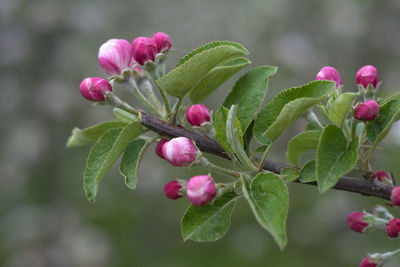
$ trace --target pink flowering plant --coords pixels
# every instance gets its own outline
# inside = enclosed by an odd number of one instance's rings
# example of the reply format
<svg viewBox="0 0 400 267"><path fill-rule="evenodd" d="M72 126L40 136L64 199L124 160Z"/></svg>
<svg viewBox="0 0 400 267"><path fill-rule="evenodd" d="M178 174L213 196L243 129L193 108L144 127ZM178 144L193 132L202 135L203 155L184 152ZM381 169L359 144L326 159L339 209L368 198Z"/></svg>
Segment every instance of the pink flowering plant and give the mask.
<svg viewBox="0 0 400 267"><path fill-rule="evenodd" d="M122 155L119 169L128 188L136 189L139 165L144 153L153 145L152 151L175 167L202 166L204 171L193 177L181 177L164 182L164 191L167 198L175 200L187 199L191 203L182 218L182 235L184 240L205 241L215 241L224 236L229 227L232 213L237 201L247 201L258 223L269 232L280 248L284 249L287 243L286 224L289 202L287 184L293 182L316 186L321 194L331 189L342 190L380 198L389 201L388 206L400 206L400 187L396 187L394 177L384 170L378 171L374 169L371 159L379 144L386 136L395 122L400 119L400 97L398 93L383 99L378 93L380 84L377 69L370 65L360 68L355 76L355 83L345 87L339 72L329 65L317 70L315 80L303 85L284 90L263 106L270 78L277 72L277 67L264 65L251 69L238 79L228 96L216 110L209 110L202 102L209 97L229 78L251 63L247 58L248 52L241 44L227 41L218 41L207 44L188 53L170 71L166 72L166 61L173 48L168 34L158 32L152 37L136 37L132 43L123 39L111 39L100 46L98 57L100 65L109 76L104 78L84 78L79 87L82 96L99 105L110 105L116 118L84 129L74 128L67 143L68 147L92 145L84 173L84 187L88 201L95 201L101 180L116 160ZM390 238L397 238L400 231L400 220L396 218L383 206L376 206L371 213L358 211L350 213L347 219L350 229L360 233L367 233L376 229L386 231ZM292 138L287 145L287 163L274 162L268 154L275 142L291 124L298 120L304 122L304 129ZM372 254L363 259L360 266L378 266L399 251ZM125 87L142 105L134 106L119 97L114 89L116 85ZM231 167L225 168L211 161L204 151L230 160ZM314 151L314 158L306 162L300 158L305 151ZM355 177L344 176L351 172ZM347 222L345 217L340 223Z"/></svg>

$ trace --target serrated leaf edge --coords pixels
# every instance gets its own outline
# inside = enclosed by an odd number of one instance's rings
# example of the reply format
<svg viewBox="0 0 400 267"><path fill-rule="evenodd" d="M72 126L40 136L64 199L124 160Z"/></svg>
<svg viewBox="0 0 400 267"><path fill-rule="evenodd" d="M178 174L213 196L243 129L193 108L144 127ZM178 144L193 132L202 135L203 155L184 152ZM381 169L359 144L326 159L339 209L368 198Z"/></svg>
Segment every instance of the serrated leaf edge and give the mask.
<svg viewBox="0 0 400 267"><path fill-rule="evenodd" d="M200 53L207 50L223 45L230 45L235 47L241 50L246 54L244 55L248 55L248 51L244 46L239 43L230 41L222 40L218 41L214 41L203 45L193 50L180 59L175 67L179 67L180 66L186 62L191 58Z"/></svg>

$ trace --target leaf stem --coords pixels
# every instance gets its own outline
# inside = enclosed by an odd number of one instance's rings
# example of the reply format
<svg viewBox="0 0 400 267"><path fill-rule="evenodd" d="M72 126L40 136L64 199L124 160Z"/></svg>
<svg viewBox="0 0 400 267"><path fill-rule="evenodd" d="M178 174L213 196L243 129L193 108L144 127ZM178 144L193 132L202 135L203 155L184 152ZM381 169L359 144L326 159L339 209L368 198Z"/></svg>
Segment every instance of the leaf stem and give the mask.
<svg viewBox="0 0 400 267"><path fill-rule="evenodd" d="M168 98L164 92L158 85L155 81L159 78L158 74L156 74L157 70L155 69L154 71L150 73L150 77L149 78L154 85L158 90L161 96L163 103L164 103L167 115L167 117L169 113L170 115L171 109L169 103L169 102Z"/></svg>
<svg viewBox="0 0 400 267"><path fill-rule="evenodd" d="M259 165L258 171L261 172L263 171L263 166L264 162L266 159L269 153L270 149L272 145L273 144L269 143L266 148L260 160Z"/></svg>
<svg viewBox="0 0 400 267"><path fill-rule="evenodd" d="M172 123L175 124L176 124L177 117L179 110L179 108L182 102L183 98L181 97L179 97L174 106L172 112L173 116L172 119Z"/></svg>
<svg viewBox="0 0 400 267"><path fill-rule="evenodd" d="M128 79L126 84L126 88L136 96L138 100L144 104L153 114L157 114L158 116L162 117L162 115L155 107L151 105L144 95L142 93L137 86L135 81L131 78L129 79Z"/></svg>
<svg viewBox="0 0 400 267"><path fill-rule="evenodd" d="M119 108L135 115L138 115L139 113L136 109L130 106L130 105L123 101L111 92L106 92L105 94L105 98L108 103L113 106Z"/></svg>
<svg viewBox="0 0 400 267"><path fill-rule="evenodd" d="M309 109L304 116L307 121L315 127L319 129L323 129L324 127L320 122L318 119L318 118L314 112L310 109Z"/></svg>
<svg viewBox="0 0 400 267"><path fill-rule="evenodd" d="M215 165L209 162L205 157L201 157L201 166L203 166L207 168L212 171L216 172L220 174L226 175L232 178L231 176L240 177L240 173L235 172L231 170Z"/></svg>

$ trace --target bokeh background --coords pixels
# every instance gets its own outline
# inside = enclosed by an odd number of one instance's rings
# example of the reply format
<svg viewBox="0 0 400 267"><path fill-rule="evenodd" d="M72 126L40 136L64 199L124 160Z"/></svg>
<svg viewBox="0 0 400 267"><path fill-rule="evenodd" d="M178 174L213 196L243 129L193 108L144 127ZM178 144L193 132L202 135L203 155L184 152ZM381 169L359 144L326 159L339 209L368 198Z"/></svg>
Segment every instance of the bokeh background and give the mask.
<svg viewBox="0 0 400 267"><path fill-rule="evenodd" d="M94 107L79 94L78 83L87 76L105 76L97 61L98 47L109 38L124 38L130 40L137 36L151 36L159 30L171 35L175 51L168 60L170 68L187 52L209 41L228 40L240 42L248 48L254 66L265 64L279 66L279 72L270 81L269 100L283 89L305 83L313 79L323 65L332 65L340 71L347 91L355 90L355 74L359 67L368 64L377 66L382 82L382 95L388 95L399 90L400 58L400 0L289 1L285 0L214 1L96 0L0 0L0 112L1 116L0 133L0 265L5 267L40 266L65 267L140 266L356 266L365 253L393 250L400 246L400 240L388 240L382 230L364 236L350 231L345 222L346 215L353 210L369 209L382 200L334 190L320 196L314 186L290 185L290 208L288 220L289 246L281 253L270 236L258 225L244 200L239 202L234 212L230 229L224 238L214 243L183 242L180 236L180 221L188 200L170 201L164 197L162 189L166 182L177 177L185 178L205 170L197 169L186 171L170 166L155 156L152 147L146 155L140 168L139 186L135 192L127 189L115 166L103 179L97 202L91 205L85 198L82 183L82 173L89 148L66 149L65 144L73 126L84 127L113 117L109 107ZM396 125L375 157L373 168L390 170L400 177L400 127ZM274 146L272 159L284 161L286 145L289 138L304 127L304 121L299 120ZM235 76L205 103L214 110L223 100L239 75ZM385 266L399 266L400 257Z"/></svg>

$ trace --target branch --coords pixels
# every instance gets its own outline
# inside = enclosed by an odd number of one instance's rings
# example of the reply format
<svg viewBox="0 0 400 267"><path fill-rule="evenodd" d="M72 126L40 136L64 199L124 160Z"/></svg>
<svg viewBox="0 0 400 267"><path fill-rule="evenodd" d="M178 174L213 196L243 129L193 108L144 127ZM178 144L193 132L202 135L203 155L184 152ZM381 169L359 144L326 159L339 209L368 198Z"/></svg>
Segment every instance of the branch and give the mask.
<svg viewBox="0 0 400 267"><path fill-rule="evenodd" d="M229 159L224 149L215 141L208 137L195 132L190 131L180 126L170 125L154 116L141 112L139 114L142 125L160 135L172 137L176 137L183 136L195 141L197 147L202 151L211 153L221 157ZM391 186L372 182L357 178L351 177L343 176L333 188L339 190L353 192L368 196L373 196L388 200L390 200L391 194ZM264 160L264 169L279 174L284 167L288 167L289 165L284 163L276 162L269 160ZM303 183L301 184L317 185L316 181L308 183ZM298 179L294 182L301 183Z"/></svg>

